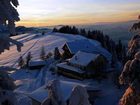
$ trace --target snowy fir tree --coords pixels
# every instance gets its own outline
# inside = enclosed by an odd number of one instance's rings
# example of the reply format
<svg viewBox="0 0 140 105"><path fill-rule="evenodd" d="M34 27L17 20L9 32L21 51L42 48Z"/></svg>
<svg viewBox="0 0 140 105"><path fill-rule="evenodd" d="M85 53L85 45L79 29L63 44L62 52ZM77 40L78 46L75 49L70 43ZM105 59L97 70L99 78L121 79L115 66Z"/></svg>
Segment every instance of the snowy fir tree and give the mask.
<svg viewBox="0 0 140 105"><path fill-rule="evenodd" d="M20 51L21 51L21 47L24 45L22 43L18 42L15 40L11 38L10 39L10 35L16 35L15 28L15 22L20 20L19 17L19 15L16 9L17 6L19 5L18 0L0 0L0 12L1 10L0 15L0 25L4 27L7 27L9 32L9 35L8 33L4 35L2 34L0 34L0 43L1 41L0 48L0 53L4 52L6 48L7 50L11 49L8 47L10 47L10 43L12 43L16 45L17 45L17 50Z"/></svg>
<svg viewBox="0 0 140 105"><path fill-rule="evenodd" d="M46 60L46 55L44 46L42 46L40 54L40 59L42 60Z"/></svg>
<svg viewBox="0 0 140 105"><path fill-rule="evenodd" d="M21 46L22 48L23 44L11 38L10 37L11 33L12 35L16 35L15 28L15 22L20 20L19 17L19 15L16 9L17 6L19 5L18 0L0 0L0 25L5 26L8 28L9 34L4 34L6 35L0 34L0 54L5 51L5 49L9 50L10 48L10 43L12 43L16 45L17 46L17 50L20 51L21 51ZM8 73L4 71L5 72L1 71L0 74L0 105L17 105L17 99L14 92L12 91L14 90L16 86L15 85L12 78L9 77ZM22 62L24 61L20 60L21 65L24 63Z"/></svg>
<svg viewBox="0 0 140 105"><path fill-rule="evenodd" d="M29 52L26 58L26 64L28 68L29 63L32 58L31 52Z"/></svg>
<svg viewBox="0 0 140 105"><path fill-rule="evenodd" d="M50 52L46 55L46 59L47 59L53 56L54 55Z"/></svg>
<svg viewBox="0 0 140 105"><path fill-rule="evenodd" d="M55 60L59 60L61 57L61 55L57 46L54 51L54 58Z"/></svg>
<svg viewBox="0 0 140 105"><path fill-rule="evenodd" d="M132 25L132 30L139 30L140 28L140 15L138 16L139 22L138 23L134 23L133 27Z"/></svg>
<svg viewBox="0 0 140 105"><path fill-rule="evenodd" d="M45 31L44 31L40 34L45 35Z"/></svg>
<svg viewBox="0 0 140 105"><path fill-rule="evenodd" d="M21 55L18 61L18 66L21 68L23 68L25 64L25 62L22 56Z"/></svg>
<svg viewBox="0 0 140 105"><path fill-rule="evenodd" d="M124 84L126 85L127 83L128 87L125 92L121 99L120 100L120 105L139 105L140 103L140 69L139 71L140 65L140 45L139 47L140 39L140 35L135 35L135 37L134 35L128 44L128 53L127 51L128 56L130 56L128 60L125 64L122 72L119 78L120 80L120 84ZM140 21L139 23L135 23L132 27L133 30L139 30L140 28ZM140 17L139 18L140 20Z"/></svg>

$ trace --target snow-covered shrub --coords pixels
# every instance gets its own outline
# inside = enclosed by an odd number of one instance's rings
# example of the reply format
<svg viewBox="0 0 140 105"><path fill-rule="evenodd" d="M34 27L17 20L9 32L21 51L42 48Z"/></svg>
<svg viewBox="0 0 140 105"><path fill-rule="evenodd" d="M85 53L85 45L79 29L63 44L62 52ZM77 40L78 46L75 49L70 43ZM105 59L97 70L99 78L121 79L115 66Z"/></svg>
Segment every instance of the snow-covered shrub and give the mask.
<svg viewBox="0 0 140 105"><path fill-rule="evenodd" d="M54 58L55 60L59 60L61 57L61 55L57 46L54 51Z"/></svg>
<svg viewBox="0 0 140 105"><path fill-rule="evenodd" d="M4 71L0 71L0 89L9 90L14 90L16 87L12 78L9 77L8 73Z"/></svg>
<svg viewBox="0 0 140 105"><path fill-rule="evenodd" d="M50 52L49 52L46 57L46 59L47 59L53 56L54 55Z"/></svg>
<svg viewBox="0 0 140 105"><path fill-rule="evenodd" d="M29 62L32 58L31 52L29 52L26 58L26 64L28 68Z"/></svg>
<svg viewBox="0 0 140 105"><path fill-rule="evenodd" d="M18 65L21 69L22 68L25 66L25 62L22 56L21 55L18 61Z"/></svg>
<svg viewBox="0 0 140 105"><path fill-rule="evenodd" d="M41 61L42 60L46 60L46 55L44 46L42 46L40 56Z"/></svg>

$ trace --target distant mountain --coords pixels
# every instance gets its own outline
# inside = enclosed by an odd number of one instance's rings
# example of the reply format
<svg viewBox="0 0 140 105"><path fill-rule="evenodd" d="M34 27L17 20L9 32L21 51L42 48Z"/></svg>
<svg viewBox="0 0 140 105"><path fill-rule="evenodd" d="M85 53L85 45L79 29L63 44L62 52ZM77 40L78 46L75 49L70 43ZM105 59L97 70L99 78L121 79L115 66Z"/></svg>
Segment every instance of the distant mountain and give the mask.
<svg viewBox="0 0 140 105"><path fill-rule="evenodd" d="M131 28L134 23L138 22L138 20L131 20L133 21L118 22L99 22L94 24L78 25L74 25L78 28L84 28L88 31L89 30L100 30L104 32L104 34L106 34L110 36L114 41L119 41L117 40L121 39L123 43L127 44L128 43L128 39L129 41L133 35L132 31L131 33L130 30ZM63 26L65 25L58 25L56 26L52 26L51 29L55 27L58 28Z"/></svg>
<svg viewBox="0 0 140 105"><path fill-rule="evenodd" d="M115 25L113 24L117 25L124 24L128 24L128 25L132 24L136 22L138 22L138 20L131 20L129 21L116 22L98 22L94 24L97 25L110 25L112 24Z"/></svg>
<svg viewBox="0 0 140 105"><path fill-rule="evenodd" d="M131 33L130 30L130 29L134 23L138 22L138 20L131 20L133 21L117 22L99 22L94 24L78 25L74 25L78 28L84 28L88 31L89 30L100 30L104 32L104 34L106 34L110 36L114 41L119 41L117 40L121 39L123 43L127 44L129 40L130 40L133 35L132 31ZM24 32L33 31L42 32L46 30L47 31L49 31L55 27L56 28L61 28L62 26L66 26L64 25L60 24L62 25L49 26L43 27L29 27L31 28L27 27L29 28L22 26L20 26L16 27L16 31L19 32ZM0 31L3 31L1 27L0 26Z"/></svg>
<svg viewBox="0 0 140 105"><path fill-rule="evenodd" d="M123 40L124 43L127 43L130 38L132 37L133 33L130 32L130 30L133 24L137 22L137 20L132 20L134 21L119 22L114 22L110 23L112 22L107 23L109 22L102 23L98 23L91 25L77 25L78 28L85 28L87 30L100 30L104 32L106 34L110 36L113 40L118 41L119 39Z"/></svg>

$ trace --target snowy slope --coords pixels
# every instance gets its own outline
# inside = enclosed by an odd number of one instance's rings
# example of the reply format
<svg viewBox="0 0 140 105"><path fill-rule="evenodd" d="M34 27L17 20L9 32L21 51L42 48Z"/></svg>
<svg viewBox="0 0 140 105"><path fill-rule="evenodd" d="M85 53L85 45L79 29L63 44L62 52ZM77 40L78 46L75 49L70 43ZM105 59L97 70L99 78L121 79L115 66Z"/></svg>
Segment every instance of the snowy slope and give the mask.
<svg viewBox="0 0 140 105"><path fill-rule="evenodd" d="M15 71L15 72L10 75L15 81L16 85L19 86L15 91L15 92L20 93L25 93L23 94L30 93L34 93L40 96L39 97L39 98L44 97L44 89L42 92L42 87L47 85L44 84L48 83L49 80L58 79L59 79L67 84L84 85L92 87L95 90L100 90L102 94L101 95L95 102L95 105L117 105L119 100L122 95L122 90L117 89L112 82L113 79L107 79L103 81L100 83L95 80L85 80L81 81L68 78L61 76L53 75L52 72L49 71L51 66L55 65L56 62L54 60L53 62L47 65L39 71L28 71L23 69ZM43 36L39 33L30 33L26 34L23 34L18 36L14 36L13 38L23 43L24 45L22 49L22 52L18 53L15 46L11 46L11 47L10 51L7 51L0 55L0 65L8 66L12 66L16 67L17 62L20 55L24 56L22 57L24 58L30 50L31 54L32 52L33 59L34 59L38 60L42 46L44 46L47 53L54 50L56 46L57 47L61 48L64 43L70 41L87 39L79 35L70 35L59 33L47 33ZM91 43L100 49L100 43L96 41L90 40ZM63 90L67 93L68 90L63 85L64 89ZM108 76L111 77L113 76ZM65 93L64 94L66 97ZM40 90L41 88L41 92Z"/></svg>
<svg viewBox="0 0 140 105"><path fill-rule="evenodd" d="M63 44L67 41L72 41L76 40L87 39L79 35L70 35L59 33L48 33L43 36L39 33L27 33L29 34L24 34L17 36L12 37L12 38L17 40L23 43L24 45L21 52L20 53L16 51L16 47L15 46L11 46L10 51L6 51L1 55L0 56L0 65L11 66L15 66L18 60L20 55L24 56L22 57L24 58L29 51L32 53L33 59L39 59L40 52L38 51L40 51L42 46L44 46L46 51L46 53L47 53L54 50L55 47L57 47L61 48ZM96 41L92 41L92 45L93 44L96 46L100 46L100 43Z"/></svg>

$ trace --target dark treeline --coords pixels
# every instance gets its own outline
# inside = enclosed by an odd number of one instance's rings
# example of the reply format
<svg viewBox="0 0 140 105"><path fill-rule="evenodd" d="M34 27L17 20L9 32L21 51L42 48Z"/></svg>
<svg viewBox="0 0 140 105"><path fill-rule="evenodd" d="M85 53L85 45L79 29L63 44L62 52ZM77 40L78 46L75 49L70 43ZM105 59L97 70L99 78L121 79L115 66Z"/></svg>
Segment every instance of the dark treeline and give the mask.
<svg viewBox="0 0 140 105"><path fill-rule="evenodd" d="M55 28L54 27L53 32L57 32L70 34L77 35L81 35L90 39L96 40L100 42L102 46L108 50L113 56L113 61L112 61L113 63L117 61L118 60L122 62L123 63L125 63L126 55L126 48L122 43L120 39L116 44L108 35L105 35L102 31L98 30L94 30L90 31L92 30L86 31L84 28L80 29L79 29L74 26L64 26L59 29Z"/></svg>

